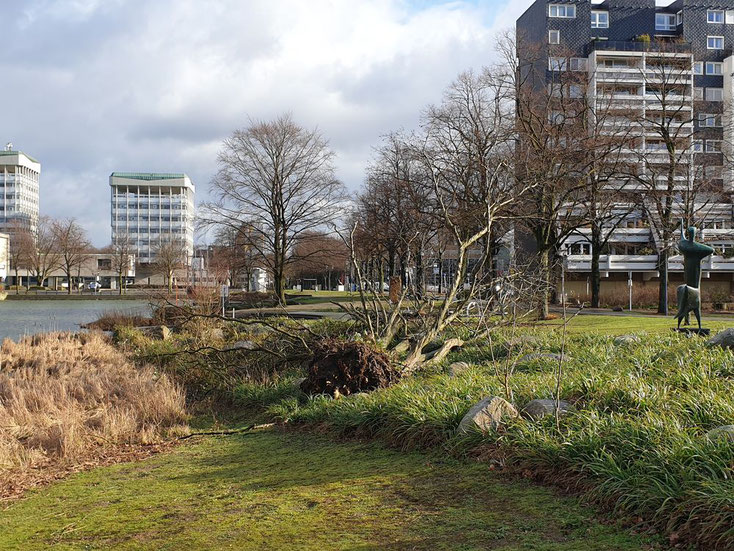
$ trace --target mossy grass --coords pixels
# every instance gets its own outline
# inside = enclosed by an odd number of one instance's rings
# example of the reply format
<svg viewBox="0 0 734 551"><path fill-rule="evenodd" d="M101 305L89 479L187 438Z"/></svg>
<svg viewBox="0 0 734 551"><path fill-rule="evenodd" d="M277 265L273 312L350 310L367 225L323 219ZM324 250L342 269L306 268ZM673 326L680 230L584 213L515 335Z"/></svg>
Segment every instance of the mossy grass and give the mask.
<svg viewBox="0 0 734 551"><path fill-rule="evenodd" d="M617 526L600 524L592 511L574 499L554 495L550 490L519 481L509 481L491 472L486 464L457 460L444 455L394 452L375 443L337 442L309 433L287 432L271 429L250 434L202 439L180 447L173 452L136 463L122 464L79 474L30 495L0 512L0 549L216 549L231 548L247 550L274 549L320 550L325 549L507 550L620 551L659 548L654 538L634 535Z"/></svg>

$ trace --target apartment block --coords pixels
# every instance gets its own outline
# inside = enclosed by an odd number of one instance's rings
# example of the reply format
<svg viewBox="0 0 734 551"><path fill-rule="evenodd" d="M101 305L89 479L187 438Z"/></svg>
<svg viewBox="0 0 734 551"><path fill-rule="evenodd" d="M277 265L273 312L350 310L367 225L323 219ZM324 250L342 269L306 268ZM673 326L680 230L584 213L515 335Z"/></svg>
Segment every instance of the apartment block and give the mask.
<svg viewBox="0 0 734 551"><path fill-rule="evenodd" d="M0 232L0 283L4 283L10 272L10 267L9 263L10 259L10 236Z"/></svg>
<svg viewBox="0 0 734 551"><path fill-rule="evenodd" d="M701 189L704 180L710 193L698 193L693 209L704 240L715 248L716 254L704 260L703 277L709 279L705 286L730 294L734 291L734 209L731 202L734 189L734 164L731 157L734 140L734 126L731 115L734 104L734 0L677 0L664 7L651 0L557 1L537 0L517 21L518 59L543 70L550 86L559 70L569 70L587 76L588 89L587 100L598 107L603 103L638 121L670 120L681 153L675 164L675 189L681 190L675 212L691 211L691 205L683 205L686 189ZM633 178L620 184L631 200L619 206L620 218L611 223L611 235L601 257L602 293L625 289L632 281L644 284L658 279L656 251L664 245L656 241L659 232L651 231L658 221L646 203L653 187L640 188ZM629 163L637 163L638 174L648 175L655 185L666 186L668 176L663 168L669 161L666 142L645 123L630 123L636 138L629 145ZM588 289L591 266L590 230L582 228L566 240L566 268L571 275L571 289L582 296ZM667 265L673 282L680 279L683 258L674 254ZM643 205L631 210L629 204Z"/></svg>
<svg viewBox="0 0 734 551"><path fill-rule="evenodd" d="M39 182L41 167L40 163L32 157L20 151L13 150L13 146L9 142L0 153L0 231L7 232L17 225L33 230L37 229L39 214Z"/></svg>
<svg viewBox="0 0 734 551"><path fill-rule="evenodd" d="M139 264L150 264L155 262L157 249L164 243L174 241L182 243L185 249L186 261L188 265L193 256L194 244L194 203L195 187L188 176L182 173L139 173L113 172L109 179L111 194L112 243L115 244L124 239L130 243Z"/></svg>

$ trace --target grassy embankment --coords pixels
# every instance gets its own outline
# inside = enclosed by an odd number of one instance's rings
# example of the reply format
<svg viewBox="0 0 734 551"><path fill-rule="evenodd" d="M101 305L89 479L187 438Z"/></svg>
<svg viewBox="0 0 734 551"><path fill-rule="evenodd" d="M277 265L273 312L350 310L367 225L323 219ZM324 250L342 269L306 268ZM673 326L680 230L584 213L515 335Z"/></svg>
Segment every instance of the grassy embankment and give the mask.
<svg viewBox="0 0 734 551"><path fill-rule="evenodd" d="M734 355L729 351L707 347L703 339L683 337L670 332L670 320L580 316L572 322L561 386L561 398L574 404L576 411L561 418L560 432L551 417L539 422L510 421L501 433L460 438L455 435L457 425L470 406L488 395L506 396L498 371L517 361L510 383L513 402L519 406L534 398L550 398L554 395L558 362L545 358L530 360L518 359L529 352L560 352L560 334L532 327L522 331L526 338L511 346L509 335L497 336L493 342L472 343L449 359L469 362L472 367L456 377L448 376L445 365L384 390L335 400L303 396L288 379L270 385L242 384L237 392L242 405L262 407L272 419L327 429L336 434L375 438L403 449L438 447L456 454L479 453L498 466L578 491L621 516L656 528L674 541L689 541L717 549L734 549L734 445L724 440L710 441L705 435L711 428L734 423ZM642 327L649 331L639 343L615 344L610 334L628 333ZM720 327L726 322L707 324Z"/></svg>

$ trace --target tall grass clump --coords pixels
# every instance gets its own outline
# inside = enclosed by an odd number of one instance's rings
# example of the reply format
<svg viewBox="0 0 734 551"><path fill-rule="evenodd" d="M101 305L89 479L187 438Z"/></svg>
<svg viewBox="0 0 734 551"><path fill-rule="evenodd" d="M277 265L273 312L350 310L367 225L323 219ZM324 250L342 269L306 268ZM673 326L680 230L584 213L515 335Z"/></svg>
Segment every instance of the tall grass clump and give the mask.
<svg viewBox="0 0 734 551"><path fill-rule="evenodd" d="M136 368L98 333L81 335L53 334L25 338L17 343L7 340L0 347L0 481L37 467L69 466L93 459L100 454L111 453L119 445L152 443L181 428L185 421L184 396L181 390L165 376L159 374L150 367Z"/></svg>

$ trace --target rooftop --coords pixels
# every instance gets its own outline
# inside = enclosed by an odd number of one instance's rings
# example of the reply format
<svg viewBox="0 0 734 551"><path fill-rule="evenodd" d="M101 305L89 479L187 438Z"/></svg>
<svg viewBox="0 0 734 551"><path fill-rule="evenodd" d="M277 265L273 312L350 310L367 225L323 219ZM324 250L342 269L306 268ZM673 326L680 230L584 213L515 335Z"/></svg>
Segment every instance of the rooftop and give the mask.
<svg viewBox="0 0 734 551"><path fill-rule="evenodd" d="M110 177L125 179L138 180L145 181L166 180L181 179L186 178L186 175L182 173L148 173L126 172L113 172Z"/></svg>
<svg viewBox="0 0 734 551"><path fill-rule="evenodd" d="M19 155L23 155L29 159L31 161L35 163L40 163L38 160L29 155L22 152L23 151L9 150L0 150L0 157L7 156Z"/></svg>

